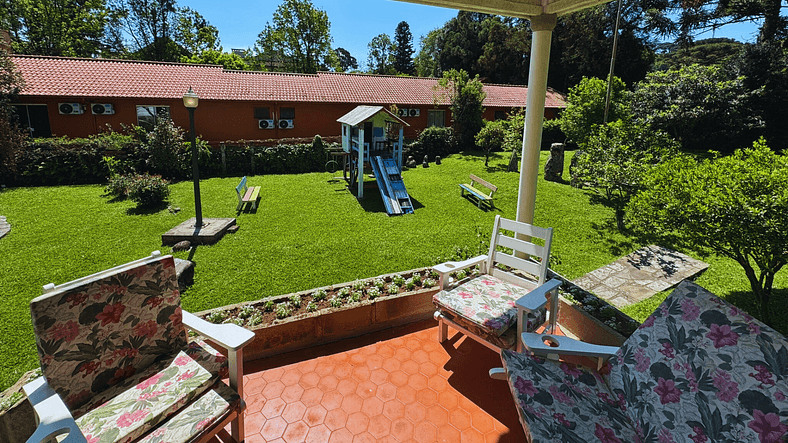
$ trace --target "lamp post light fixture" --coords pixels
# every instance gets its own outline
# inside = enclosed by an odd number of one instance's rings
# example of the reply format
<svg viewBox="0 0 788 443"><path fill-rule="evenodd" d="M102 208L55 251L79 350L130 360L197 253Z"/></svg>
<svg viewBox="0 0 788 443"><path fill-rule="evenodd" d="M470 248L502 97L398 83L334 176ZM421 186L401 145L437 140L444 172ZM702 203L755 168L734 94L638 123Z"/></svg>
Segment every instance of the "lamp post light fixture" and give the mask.
<svg viewBox="0 0 788 443"><path fill-rule="evenodd" d="M195 227L198 229L203 226L200 191L199 182L198 157L198 152L196 144L195 126L194 119L194 112L198 105L199 99L198 95L190 87L187 93L183 94L183 102L189 113L190 123L190 133L192 148L193 180L194 186L195 205L196 217Z"/></svg>

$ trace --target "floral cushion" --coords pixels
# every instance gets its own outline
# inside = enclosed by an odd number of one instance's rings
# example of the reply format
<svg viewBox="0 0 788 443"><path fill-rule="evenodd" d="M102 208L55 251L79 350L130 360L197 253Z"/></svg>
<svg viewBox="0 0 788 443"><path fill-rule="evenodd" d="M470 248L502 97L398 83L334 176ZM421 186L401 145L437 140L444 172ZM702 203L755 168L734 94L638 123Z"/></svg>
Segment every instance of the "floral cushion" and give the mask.
<svg viewBox="0 0 788 443"><path fill-rule="evenodd" d="M609 383L616 396L625 400L642 441L747 442L771 443L786 440L788 408L788 341L779 333L699 286L689 282L683 282L622 346L619 353L611 359L612 368Z"/></svg>
<svg viewBox="0 0 788 443"><path fill-rule="evenodd" d="M148 264L143 264L132 269L106 276L90 277L34 299L30 307L42 371L51 387L61 396L71 410L82 406L97 393L148 367L162 354L173 355L186 346L186 333L181 321L180 299L173 258L168 256Z"/></svg>
<svg viewBox="0 0 788 443"><path fill-rule="evenodd" d="M240 411L241 402L238 394L223 383L218 383L215 388L210 390L196 401L185 408L165 423L143 437L137 443L182 443L193 441L209 427L232 411Z"/></svg>
<svg viewBox="0 0 788 443"><path fill-rule="evenodd" d="M517 310L514 302L528 293L528 289L507 283L489 274L481 274L452 289L439 292L432 299L437 308L461 325L465 326L469 331L481 336L501 336L511 326L516 324ZM543 324L546 314L546 307L538 312L527 313L527 324L524 329L531 331Z"/></svg>
<svg viewBox="0 0 788 443"><path fill-rule="evenodd" d="M90 443L100 443L129 442L139 437L165 420L217 382L228 373L226 358L203 343L196 343L187 350L178 353L176 357L150 367L140 377L130 377L120 385L109 389L94 402L76 411L77 424ZM132 386L124 386L133 380Z"/></svg>
<svg viewBox="0 0 788 443"><path fill-rule="evenodd" d="M602 442L607 443L636 442L635 433L624 403L620 398L612 396L603 378L597 373L586 368L566 363L557 363L538 357L504 350L502 356L512 394L515 400L528 442Z"/></svg>
<svg viewBox="0 0 788 443"><path fill-rule="evenodd" d="M455 315L452 311L446 310L441 312L447 319L463 327L473 334L502 349L513 349L516 343L517 329L514 325L510 327L500 336L495 333L491 333L485 328L480 327L477 323L462 316ZM545 308L526 315L526 324L524 331L531 332L535 330L546 321L547 310Z"/></svg>

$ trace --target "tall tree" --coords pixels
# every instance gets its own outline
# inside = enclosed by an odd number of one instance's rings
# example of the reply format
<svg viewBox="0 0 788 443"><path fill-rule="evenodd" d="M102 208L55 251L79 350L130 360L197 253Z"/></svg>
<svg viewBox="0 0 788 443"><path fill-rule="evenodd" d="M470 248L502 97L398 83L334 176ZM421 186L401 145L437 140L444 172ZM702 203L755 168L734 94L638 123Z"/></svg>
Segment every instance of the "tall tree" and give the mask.
<svg viewBox="0 0 788 443"><path fill-rule="evenodd" d="M178 48L173 39L173 35L176 25L176 16L178 9L175 0L116 0L115 8L121 15L120 23L122 24L124 33L131 39L131 50L135 52L135 56L146 60L163 61L178 61L185 51Z"/></svg>
<svg viewBox="0 0 788 443"><path fill-rule="evenodd" d="M475 64L476 72L488 82L495 83L526 84L529 70L530 38L530 28L525 20L520 20L493 16L485 19L482 23L479 38L483 42L482 51Z"/></svg>
<svg viewBox="0 0 788 443"><path fill-rule="evenodd" d="M13 108L11 104L24 86L24 80L11 60L8 52L0 47L0 181L4 181L4 178L10 178L15 166L16 153L21 147L25 138L23 130L13 123Z"/></svg>
<svg viewBox="0 0 788 443"><path fill-rule="evenodd" d="M352 69L358 69L358 63L355 57L352 56L349 51L343 48L339 47L334 50L338 59L339 68L342 72L346 72Z"/></svg>
<svg viewBox="0 0 788 443"><path fill-rule="evenodd" d="M451 70L444 73L438 84L438 89L449 98L453 121L452 125L457 138L460 149L468 149L475 146L475 137L484 125L482 118L483 104L486 94L483 90L483 86L477 74L473 79L465 70Z"/></svg>
<svg viewBox="0 0 788 443"><path fill-rule="evenodd" d="M483 21L490 16L485 14L464 11L460 11L456 17L451 19L444 25L440 42L441 46L439 62L441 71L445 73L452 69L459 70L464 69L472 75L478 74L475 68L476 62L482 54L484 42L480 41L480 35Z"/></svg>
<svg viewBox="0 0 788 443"><path fill-rule="evenodd" d="M203 16L196 11L188 8L181 8L178 12L173 35L173 40L187 50L191 56L196 56L205 51L217 51L221 52L221 48L218 29L210 24Z"/></svg>
<svg viewBox="0 0 788 443"><path fill-rule="evenodd" d="M429 32L428 34L420 38L421 47L414 61L417 75L423 77L437 77L441 76L440 64L439 64L441 45L441 37L442 27Z"/></svg>
<svg viewBox="0 0 788 443"><path fill-rule="evenodd" d="M0 24L12 34L14 51L18 53L42 55L88 57L96 56L103 48L104 27L107 22L109 11L104 0L12 0L7 4L9 9L5 10L7 0L0 4L5 11L0 12Z"/></svg>
<svg viewBox="0 0 788 443"><path fill-rule="evenodd" d="M413 40L409 25L406 21L401 21L397 26L395 31L394 42L395 47L393 68L398 73L411 75L415 74L415 68L413 58L414 51L412 42Z"/></svg>
<svg viewBox="0 0 788 443"><path fill-rule="evenodd" d="M367 63L369 71L376 74L396 74L394 67L394 55L395 47L387 34L380 34L374 37L368 45L369 53Z"/></svg>
<svg viewBox="0 0 788 443"><path fill-rule="evenodd" d="M229 70L249 70L249 67L243 58L233 53L226 53L219 50L211 50L209 49L193 56L180 58L181 63L200 64L207 64L220 65Z"/></svg>
<svg viewBox="0 0 788 443"><path fill-rule="evenodd" d="M264 29L259 35L255 49L255 57L259 64L264 64L264 59L275 60L268 66L274 70L307 73L316 73L320 67L327 66L326 60L331 49L330 23L327 13L323 10L315 8L310 0L284 0L274 13L272 23L267 23Z"/></svg>

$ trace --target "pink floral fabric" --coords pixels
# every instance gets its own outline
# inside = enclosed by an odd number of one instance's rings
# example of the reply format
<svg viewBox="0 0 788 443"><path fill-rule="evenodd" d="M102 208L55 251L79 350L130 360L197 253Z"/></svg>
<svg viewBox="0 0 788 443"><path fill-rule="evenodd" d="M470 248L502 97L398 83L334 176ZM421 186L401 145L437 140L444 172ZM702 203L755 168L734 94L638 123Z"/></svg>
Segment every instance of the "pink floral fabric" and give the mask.
<svg viewBox="0 0 788 443"><path fill-rule="evenodd" d="M505 351L503 357L512 393L518 406L527 437L533 441L699 443L746 442L773 443L787 441L788 430L788 342L781 334L691 282L682 282L677 288L625 343L600 374L588 370ZM585 392L582 400L574 394L587 388L590 377L597 381L599 388L594 397ZM598 399L609 405L600 410Z"/></svg>
<svg viewBox="0 0 788 443"><path fill-rule="evenodd" d="M452 289L439 292L433 298L433 302L439 310L459 324L480 336L502 336L511 326L516 325L517 309L515 305L515 301L527 294L530 290L504 282L490 274L481 274ZM537 312L527 314L525 330L532 331L544 323L547 307Z"/></svg>
<svg viewBox="0 0 788 443"><path fill-rule="evenodd" d="M155 262L101 278L88 279L68 288L44 295L33 300L30 307L42 371L51 387L60 395L71 410L83 405L100 392L147 368L161 355L173 355L186 346L186 333L181 321L180 298L172 256Z"/></svg>

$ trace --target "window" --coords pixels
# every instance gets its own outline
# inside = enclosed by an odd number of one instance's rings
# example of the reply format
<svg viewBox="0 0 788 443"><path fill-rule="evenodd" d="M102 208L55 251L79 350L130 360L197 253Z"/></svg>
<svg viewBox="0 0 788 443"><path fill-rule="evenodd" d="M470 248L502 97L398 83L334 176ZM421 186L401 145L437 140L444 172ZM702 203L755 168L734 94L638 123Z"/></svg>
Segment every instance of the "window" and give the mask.
<svg viewBox="0 0 788 443"><path fill-rule="evenodd" d="M169 118L170 112L170 106L141 105L136 105L138 125L149 131L151 131L155 125L158 118Z"/></svg>
<svg viewBox="0 0 788 443"><path fill-rule="evenodd" d="M445 127L445 110L428 110L428 121L427 126L429 127L433 126L440 127Z"/></svg>
<svg viewBox="0 0 788 443"><path fill-rule="evenodd" d="M280 108L280 119L289 120L295 119L295 108L293 107L282 107L284 108Z"/></svg>
<svg viewBox="0 0 788 443"><path fill-rule="evenodd" d="M20 104L18 105L13 105L15 113L10 117L18 126L24 129L29 133L31 137L50 137L52 136L48 113L46 105L36 105Z"/></svg>
<svg viewBox="0 0 788 443"><path fill-rule="evenodd" d="M255 107L254 110L254 118L258 120L266 120L271 119L270 112L270 108L268 107Z"/></svg>
<svg viewBox="0 0 788 443"><path fill-rule="evenodd" d="M494 120L505 120L507 117L506 112L504 111L495 111L494 116Z"/></svg>

